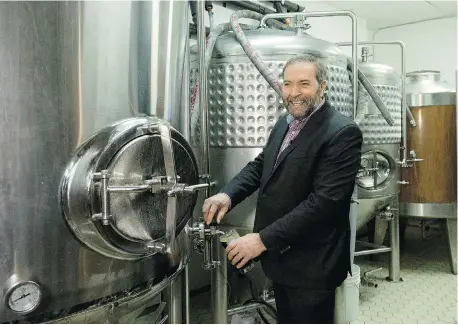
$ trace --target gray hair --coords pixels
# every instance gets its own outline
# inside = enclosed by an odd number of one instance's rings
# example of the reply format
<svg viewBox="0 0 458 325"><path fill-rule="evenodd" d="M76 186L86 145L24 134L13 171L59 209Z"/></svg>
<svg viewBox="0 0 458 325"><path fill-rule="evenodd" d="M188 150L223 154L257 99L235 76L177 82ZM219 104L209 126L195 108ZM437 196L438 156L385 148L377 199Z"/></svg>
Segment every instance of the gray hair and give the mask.
<svg viewBox="0 0 458 325"><path fill-rule="evenodd" d="M282 78L284 78L284 73L287 67L292 64L307 62L314 64L316 73L316 77L318 84L320 84L325 81L327 77L325 65L315 56L308 54L302 54L304 55L299 55L292 58L287 61L283 68L282 74Z"/></svg>

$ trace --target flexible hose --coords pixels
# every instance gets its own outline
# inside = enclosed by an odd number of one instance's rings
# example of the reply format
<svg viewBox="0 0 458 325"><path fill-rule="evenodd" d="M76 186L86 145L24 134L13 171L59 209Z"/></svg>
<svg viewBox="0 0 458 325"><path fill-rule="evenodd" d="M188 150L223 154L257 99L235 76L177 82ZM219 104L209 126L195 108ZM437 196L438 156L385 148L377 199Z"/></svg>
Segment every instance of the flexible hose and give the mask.
<svg viewBox="0 0 458 325"><path fill-rule="evenodd" d="M386 121L390 126L393 126L395 121L394 120L383 102L381 98L377 93L375 89L364 74L359 68L358 71L358 79L366 90L372 99ZM347 58L347 68L351 71L353 71L353 64L349 58ZM362 117L358 116L354 118L356 123L361 122L361 118Z"/></svg>
<svg viewBox="0 0 458 325"><path fill-rule="evenodd" d="M234 29L231 15L231 23L221 24L212 29L207 39L206 55L205 60L205 71L208 71L214 47L217 39L222 33L230 31ZM194 104L198 101L198 82L195 83L191 100L191 135L194 137L200 114L200 108ZM262 19L263 15L247 10L242 10L234 13L233 15L237 14L241 18L248 18L258 20ZM266 23L271 27L285 30L289 30L289 27L275 20L270 20ZM239 31L243 34L242 30L253 30L259 28L256 26L236 23ZM264 66L262 61L255 66L259 69L259 65L261 65L261 69L271 74ZM272 75L277 85L280 82ZM281 97L281 88L278 92ZM240 45L244 48L243 44ZM266 77L264 72L263 76ZM272 86L272 83L268 83Z"/></svg>
<svg viewBox="0 0 458 325"><path fill-rule="evenodd" d="M257 303L262 305L266 307L276 315L277 312L275 308L271 305L265 301L261 299L249 299L242 305L246 305L250 303Z"/></svg>
<svg viewBox="0 0 458 325"><path fill-rule="evenodd" d="M266 67L262 59L253 48L243 32L243 31L238 22L238 19L243 18L247 18L261 20L263 16L257 13L250 11L246 10L242 10L236 12L231 15L231 25L236 37L244 51L261 74L266 80L272 88L276 91L279 96L282 96L282 86L276 76L270 71ZM274 27L279 29L288 30L291 28L274 20L271 21Z"/></svg>
<svg viewBox="0 0 458 325"><path fill-rule="evenodd" d="M416 123L414 119L411 111L409 106L407 104L405 100L405 96L403 100L404 102L404 104L406 108L407 117L410 121L410 123L412 127L416 127Z"/></svg>

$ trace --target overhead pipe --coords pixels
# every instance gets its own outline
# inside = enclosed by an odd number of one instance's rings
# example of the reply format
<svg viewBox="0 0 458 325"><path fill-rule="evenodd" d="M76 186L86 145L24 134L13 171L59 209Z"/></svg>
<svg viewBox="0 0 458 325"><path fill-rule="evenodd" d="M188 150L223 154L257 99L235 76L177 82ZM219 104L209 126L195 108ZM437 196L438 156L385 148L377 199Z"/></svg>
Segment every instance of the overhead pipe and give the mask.
<svg viewBox="0 0 458 325"><path fill-rule="evenodd" d="M407 145L407 115L409 115L410 123L412 126L416 126L416 123L406 103L405 84L406 84L406 77L405 50L405 44L401 41L368 41L364 42L358 42L358 45L396 45L400 46L401 52L401 78L402 86L401 84L402 99L401 103L402 107L402 134L401 145L403 156L401 163L402 166L407 166L407 154L408 150ZM337 45L342 46L347 46L351 43L337 43Z"/></svg>
<svg viewBox="0 0 458 325"><path fill-rule="evenodd" d="M303 12L275 14L270 14L266 15L261 19L260 26L261 28L266 26L266 21L269 19L281 18L304 17L326 17L345 16L349 16L352 21L352 54L353 60L352 64L355 68L352 72L353 96L354 94L353 103L353 120L356 116L356 114L358 95L358 67L357 26L357 18L353 12L349 11L325 11L321 12L309 12L307 13Z"/></svg>

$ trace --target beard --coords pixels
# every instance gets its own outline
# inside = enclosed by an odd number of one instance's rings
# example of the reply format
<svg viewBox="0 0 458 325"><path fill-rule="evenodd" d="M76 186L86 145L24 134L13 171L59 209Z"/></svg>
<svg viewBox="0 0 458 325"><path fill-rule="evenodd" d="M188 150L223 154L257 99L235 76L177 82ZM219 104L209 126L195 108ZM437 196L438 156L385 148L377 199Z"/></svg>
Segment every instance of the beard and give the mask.
<svg viewBox="0 0 458 325"><path fill-rule="evenodd" d="M308 96L300 95L295 97L289 96L286 100L288 111L294 118L299 119L303 118L309 115L314 107L320 102L321 97L320 99L319 88L314 96Z"/></svg>

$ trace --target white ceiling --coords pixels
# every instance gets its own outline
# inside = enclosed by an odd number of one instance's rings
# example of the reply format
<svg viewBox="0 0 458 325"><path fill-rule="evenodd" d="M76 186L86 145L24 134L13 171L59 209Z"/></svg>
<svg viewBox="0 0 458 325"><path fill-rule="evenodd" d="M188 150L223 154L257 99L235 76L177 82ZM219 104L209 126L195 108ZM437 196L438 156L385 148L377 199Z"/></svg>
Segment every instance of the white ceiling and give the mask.
<svg viewBox="0 0 458 325"><path fill-rule="evenodd" d="M441 1L431 0L427 1L421 0L387 1L347 1L343 0L337 1L324 1L313 1L311 2L326 4L341 10L350 10L359 17L366 20L368 29L376 30L381 28L394 26L417 22L427 20L453 16L457 16L457 4L456 0ZM307 9L307 0L301 2Z"/></svg>

